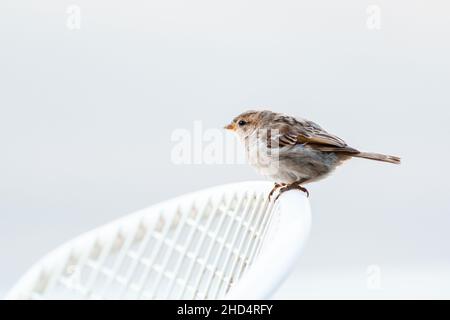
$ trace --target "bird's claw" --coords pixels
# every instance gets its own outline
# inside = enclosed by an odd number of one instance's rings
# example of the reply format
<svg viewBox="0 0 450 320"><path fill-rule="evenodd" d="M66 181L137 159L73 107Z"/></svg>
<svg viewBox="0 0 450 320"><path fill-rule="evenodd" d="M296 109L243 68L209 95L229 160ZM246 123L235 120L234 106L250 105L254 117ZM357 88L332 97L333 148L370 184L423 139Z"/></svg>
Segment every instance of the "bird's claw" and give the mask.
<svg viewBox="0 0 450 320"><path fill-rule="evenodd" d="M268 196L268 200L270 201L272 197L275 192L276 191L280 188L286 186L286 184L280 183L275 183L274 186L270 192Z"/></svg>
<svg viewBox="0 0 450 320"><path fill-rule="evenodd" d="M308 190L300 185L296 183L293 183L293 184L282 186L284 187L281 187L277 196L275 199L275 203L281 195L283 193L287 191L296 189L306 193L307 197L309 198L310 195Z"/></svg>

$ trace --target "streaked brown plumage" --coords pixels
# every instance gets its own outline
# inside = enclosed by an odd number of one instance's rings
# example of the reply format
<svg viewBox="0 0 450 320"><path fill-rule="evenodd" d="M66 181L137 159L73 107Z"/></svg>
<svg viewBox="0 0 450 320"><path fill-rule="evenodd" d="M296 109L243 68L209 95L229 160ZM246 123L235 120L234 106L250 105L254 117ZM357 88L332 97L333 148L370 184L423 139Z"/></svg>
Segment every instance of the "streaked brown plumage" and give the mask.
<svg viewBox="0 0 450 320"><path fill-rule="evenodd" d="M235 131L245 145L249 162L262 174L270 178L276 182L274 189L281 188L280 193L295 188L308 192L301 185L321 179L325 177L344 161L355 157L397 164L401 163L399 157L375 153L362 152L349 146L340 138L327 132L317 124L311 121L269 111L247 111L238 116L225 128Z"/></svg>

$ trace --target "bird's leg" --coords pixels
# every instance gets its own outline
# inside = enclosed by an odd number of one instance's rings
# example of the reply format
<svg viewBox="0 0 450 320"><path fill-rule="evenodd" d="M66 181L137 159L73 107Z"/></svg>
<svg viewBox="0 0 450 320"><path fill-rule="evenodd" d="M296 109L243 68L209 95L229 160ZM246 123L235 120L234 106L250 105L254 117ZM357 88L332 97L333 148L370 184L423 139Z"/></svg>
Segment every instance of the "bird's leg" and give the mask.
<svg viewBox="0 0 450 320"><path fill-rule="evenodd" d="M300 190L306 193L307 197L309 197L309 191L305 188L300 185L300 182L295 182L284 186L281 188L280 189L279 193L276 198L275 201L279 198L281 194L287 191L296 189L299 190Z"/></svg>
<svg viewBox="0 0 450 320"><path fill-rule="evenodd" d="M268 196L269 202L270 200L273 195L275 191L282 187L286 186L287 185L283 183L275 183L274 186Z"/></svg>

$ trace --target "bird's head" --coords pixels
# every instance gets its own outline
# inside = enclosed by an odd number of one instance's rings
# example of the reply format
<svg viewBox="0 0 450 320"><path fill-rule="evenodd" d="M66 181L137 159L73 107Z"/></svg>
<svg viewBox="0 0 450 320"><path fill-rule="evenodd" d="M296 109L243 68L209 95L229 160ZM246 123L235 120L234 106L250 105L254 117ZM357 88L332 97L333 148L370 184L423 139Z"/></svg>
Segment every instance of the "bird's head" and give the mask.
<svg viewBox="0 0 450 320"><path fill-rule="evenodd" d="M241 138L244 138L252 134L256 130L260 127L262 118L263 111L258 111L250 110L252 111L247 111L239 115L233 119L231 123L226 126L225 125L225 129L233 131Z"/></svg>

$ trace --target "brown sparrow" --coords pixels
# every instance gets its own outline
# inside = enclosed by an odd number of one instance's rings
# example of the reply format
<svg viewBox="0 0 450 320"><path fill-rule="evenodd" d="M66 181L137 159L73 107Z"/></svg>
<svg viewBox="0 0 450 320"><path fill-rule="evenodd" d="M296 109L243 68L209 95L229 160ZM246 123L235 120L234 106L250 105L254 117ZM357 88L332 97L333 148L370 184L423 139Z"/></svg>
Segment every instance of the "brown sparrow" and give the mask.
<svg viewBox="0 0 450 320"><path fill-rule="evenodd" d="M325 177L344 161L354 157L369 159L396 164L400 163L400 157L373 153L361 152L348 146L343 140L327 132L314 122L307 120L269 111L247 111L234 118L225 128L234 131L245 145L247 160L263 175L275 181L275 185L269 195L270 198L276 190L280 190L276 200L283 192L293 189L303 190L309 197L309 191L301 185L319 180Z"/></svg>

